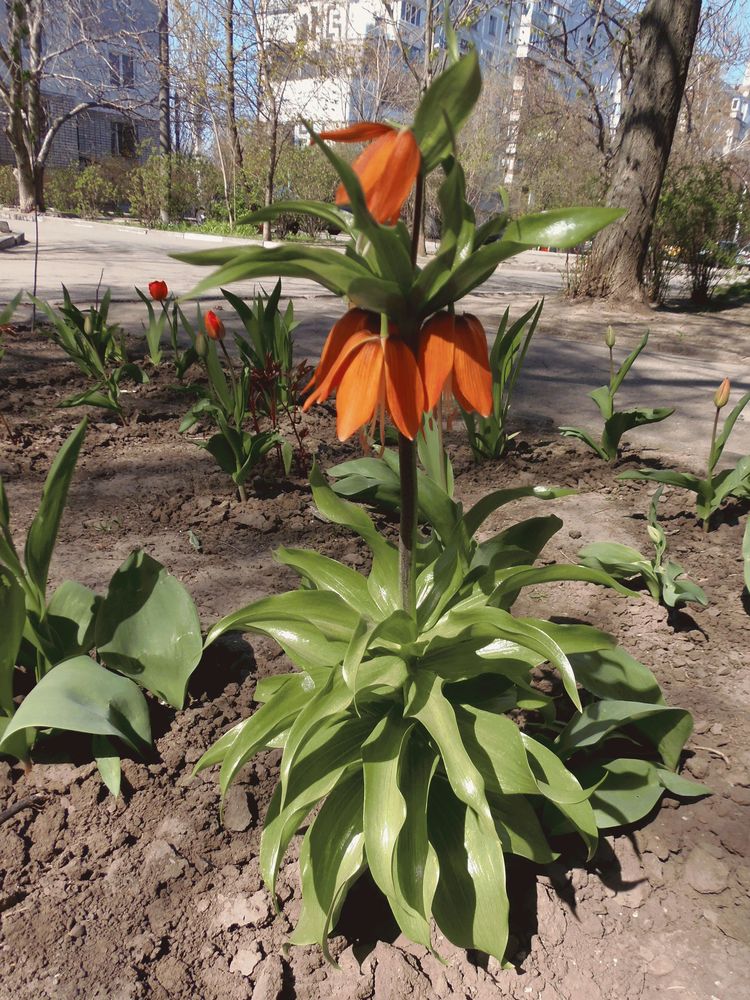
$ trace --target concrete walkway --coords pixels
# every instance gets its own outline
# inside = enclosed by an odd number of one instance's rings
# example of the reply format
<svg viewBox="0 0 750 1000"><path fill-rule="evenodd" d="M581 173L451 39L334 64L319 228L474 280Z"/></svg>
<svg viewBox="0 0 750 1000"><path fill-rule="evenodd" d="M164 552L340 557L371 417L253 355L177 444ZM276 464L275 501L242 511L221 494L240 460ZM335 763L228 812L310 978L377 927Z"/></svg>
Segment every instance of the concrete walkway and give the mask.
<svg viewBox="0 0 750 1000"><path fill-rule="evenodd" d="M168 254L247 241L214 238L197 234L178 234L61 219L42 219L39 224L40 242L38 294L42 298L59 303L63 282L80 305L94 300L98 284L113 289L112 317L134 333L142 326L146 311L133 292L136 285L145 291L150 280L163 278L177 294L186 294L207 271L172 260ZM625 439L635 446L678 457L698 471L704 463L713 417L712 394L724 375L734 384L730 408L743 392L750 390L750 356L711 362L673 354L656 353L650 346L636 363L616 399L621 410L631 405L676 407L676 413L663 423L635 430ZM598 410L585 394L608 380L608 353L603 344L581 343L555 336L543 315L520 380L514 407L519 416L549 418L555 423L583 426L598 436L600 426ZM530 303L530 296L552 298L560 291L566 256L529 251L503 265L478 293L468 297L464 306L478 314L492 331L508 304L515 316ZM342 310L339 301L310 281L284 279L284 294L293 300L300 326L296 332L297 354L316 360L326 333ZM20 289L33 287L34 225L13 221L13 229L24 231L29 244L0 254L0 307ZM750 452L750 404L737 424L724 458L729 463ZM253 281L234 284L232 290L243 297L251 297L261 285ZM203 309L226 303L212 292L201 301ZM641 333L649 319L631 318L632 333ZM618 362L627 352L625 345L616 349ZM273 278L261 282L270 291Z"/></svg>

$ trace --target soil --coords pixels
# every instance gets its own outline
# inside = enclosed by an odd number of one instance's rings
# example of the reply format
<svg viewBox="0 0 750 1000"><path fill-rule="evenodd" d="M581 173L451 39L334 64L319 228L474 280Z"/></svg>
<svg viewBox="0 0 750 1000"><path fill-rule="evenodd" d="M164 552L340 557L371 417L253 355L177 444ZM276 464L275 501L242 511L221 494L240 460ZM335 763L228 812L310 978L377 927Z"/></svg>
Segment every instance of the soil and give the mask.
<svg viewBox="0 0 750 1000"><path fill-rule="evenodd" d="M592 863L567 854L547 870L511 862L512 935L508 968L435 938L444 962L404 940L366 879L355 888L338 924L332 948L342 971L327 966L317 949L284 948L300 907L296 838L280 877L281 914L275 915L257 868L260 824L276 779L278 751L259 755L231 790L222 827L215 772L190 777L195 760L229 726L252 711L256 679L285 669L285 658L266 639L231 637L211 650L190 681L188 706L179 713L154 705L155 752L149 761L125 760L123 792L117 801L107 794L92 764L47 754L29 772L0 761L0 810L22 806L0 824L1 1000L242 1000L350 1000L459 997L546 1000L740 1000L750 997L750 751L746 740L750 715L750 605L743 593L741 539L748 506L731 505L705 538L684 493L665 489L662 517L674 557L710 596L709 608L671 615L648 599L628 600L597 587L572 583L533 588L522 596L518 609L590 622L613 632L624 647L655 670L670 703L688 708L697 722L683 762L686 772L711 786L714 795L687 806L667 797L647 821L604 839ZM126 401L127 427L94 410L53 560L51 587L70 576L102 592L112 572L137 545L162 561L192 591L204 625L264 594L295 586L292 574L272 561L277 545L314 546L357 567L367 558L355 539L316 518L304 475L281 480L271 465L251 483L247 504L236 503L225 475L176 429L187 403L166 366ZM566 523L545 552L545 559L570 560L588 541L617 540L647 550L645 517L652 485L615 482L615 472L639 465L638 455L628 450L613 470L549 426L527 425L504 461L475 466L459 432L450 441L459 497L470 502L499 485L543 483L578 487L578 495L543 506ZM14 535L21 541L32 518L51 458L82 413L55 408L60 399L84 387L76 369L57 350L20 329L10 339L0 372L0 410L14 428L15 443L0 429L0 471L8 491ZM334 441L332 412L321 408L308 419L308 443L325 467L356 452ZM540 510L525 500L496 514L487 531ZM690 467L686 456L664 456L664 462Z"/></svg>

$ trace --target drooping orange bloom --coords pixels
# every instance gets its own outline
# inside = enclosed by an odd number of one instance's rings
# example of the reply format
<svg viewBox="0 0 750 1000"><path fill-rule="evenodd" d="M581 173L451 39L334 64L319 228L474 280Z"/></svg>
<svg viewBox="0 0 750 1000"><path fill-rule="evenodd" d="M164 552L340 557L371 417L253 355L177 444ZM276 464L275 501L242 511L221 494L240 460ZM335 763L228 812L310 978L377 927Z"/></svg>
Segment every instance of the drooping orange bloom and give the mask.
<svg viewBox="0 0 750 1000"><path fill-rule="evenodd" d="M321 132L320 137L326 140L350 143L356 143L373 140L357 158L352 166L359 179L369 211L378 222L393 225L397 222L402 208L408 197L420 170L421 154L415 136L410 129L398 130L386 124L373 122L363 122L345 128ZM340 183L335 196L336 204L343 205L349 202L344 186Z"/></svg>
<svg viewBox="0 0 750 1000"><path fill-rule="evenodd" d="M410 439L414 438L420 426L425 404L424 388L414 354L395 330L381 336L379 314L352 308L333 326L325 343L319 364L310 383L313 388L302 409L307 410L315 403L325 401L335 389L337 393L337 436L343 441L372 420L371 434L374 438L376 425L380 424L380 441L384 444L384 420L387 411L398 430Z"/></svg>
<svg viewBox="0 0 750 1000"><path fill-rule="evenodd" d="M464 410L486 416L492 412L492 380L485 332L480 320L469 314L455 316L447 312L440 312L431 317L421 329L418 364L425 388L428 410L434 409L443 393L452 394Z"/></svg>
<svg viewBox="0 0 750 1000"><path fill-rule="evenodd" d="M155 280L148 283L150 297L156 301L163 301L167 298L169 293L167 284L162 280Z"/></svg>
<svg viewBox="0 0 750 1000"><path fill-rule="evenodd" d="M225 329L223 321L212 310L208 310L205 314L204 318L204 322L207 336L213 340L220 341L224 339L225 333Z"/></svg>

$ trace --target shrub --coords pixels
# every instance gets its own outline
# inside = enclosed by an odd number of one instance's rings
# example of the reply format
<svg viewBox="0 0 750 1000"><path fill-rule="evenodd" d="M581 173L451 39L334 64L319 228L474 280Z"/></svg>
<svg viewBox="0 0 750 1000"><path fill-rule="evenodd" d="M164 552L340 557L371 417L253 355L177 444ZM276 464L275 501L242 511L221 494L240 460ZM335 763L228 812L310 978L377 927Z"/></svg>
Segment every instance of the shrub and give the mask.
<svg viewBox="0 0 750 1000"><path fill-rule="evenodd" d="M11 166L0 166L0 205L8 207L18 207L18 188L16 179Z"/></svg>
<svg viewBox="0 0 750 1000"><path fill-rule="evenodd" d="M171 180L169 196L169 219L180 219L210 205L219 195L221 188L220 174L214 164L204 158L190 157L174 154L171 158ZM153 225L159 221L165 194L166 177L163 158L155 153L134 170L130 178L129 194L131 203L131 212L145 224Z"/></svg>

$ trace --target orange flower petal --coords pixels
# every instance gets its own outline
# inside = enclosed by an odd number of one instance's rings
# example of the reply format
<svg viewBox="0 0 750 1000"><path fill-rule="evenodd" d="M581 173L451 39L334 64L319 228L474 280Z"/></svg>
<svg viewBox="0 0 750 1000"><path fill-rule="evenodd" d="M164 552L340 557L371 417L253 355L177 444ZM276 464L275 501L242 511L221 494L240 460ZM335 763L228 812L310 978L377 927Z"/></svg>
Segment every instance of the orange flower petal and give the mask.
<svg viewBox="0 0 750 1000"><path fill-rule="evenodd" d="M418 175L421 163L421 153L413 133L409 129L399 132L392 143L388 158L376 183L368 192L366 189L368 209L378 222L394 225L398 220L402 208L408 197Z"/></svg>
<svg viewBox="0 0 750 1000"><path fill-rule="evenodd" d="M492 378L489 362L486 336L481 322L474 316L467 314L456 319L456 333L453 371L454 375L453 386L454 394L462 407L469 412L476 411L482 416L488 416L492 411Z"/></svg>
<svg viewBox="0 0 750 1000"><path fill-rule="evenodd" d="M348 368L353 361L356 354L362 346L368 342L378 340L379 335L367 330L361 330L352 334L341 352L332 364L322 381L305 401L302 409L306 411L312 404L326 400L331 392L338 388Z"/></svg>
<svg viewBox="0 0 750 1000"><path fill-rule="evenodd" d="M337 435L340 440L345 440L372 418L382 387L384 356L380 340L374 338L362 344L348 365L338 389L336 402L337 412Z"/></svg>
<svg viewBox="0 0 750 1000"><path fill-rule="evenodd" d="M309 382L303 391L307 391L315 385L321 383L326 376L353 334L359 330L367 328L368 320L372 319L375 326L370 328L377 330L379 321L377 317L361 309L351 309L333 325L325 341L318 364Z"/></svg>
<svg viewBox="0 0 750 1000"><path fill-rule="evenodd" d="M454 342L455 336L454 317L445 311L434 316L425 324L420 334L420 340L418 364L426 395L426 409L431 411L436 406L448 377L452 371L454 362Z"/></svg>
<svg viewBox="0 0 750 1000"><path fill-rule="evenodd" d="M371 193L372 189L378 182L386 168L392 147L397 137L395 130L390 129L368 145L352 163L352 168L358 177L369 209ZM342 183L338 185L335 196L336 204L345 205L349 203L348 195Z"/></svg>
<svg viewBox="0 0 750 1000"><path fill-rule="evenodd" d="M425 392L416 359L413 353L402 339L390 336L384 343L385 361L386 400L388 409L394 423L400 432L410 439L414 439L420 427L425 407Z"/></svg>
<svg viewBox="0 0 750 1000"><path fill-rule="evenodd" d="M319 133L319 137L324 140L337 142L354 143L368 141L378 138L387 133L396 131L393 127L383 123L364 121L340 129L326 130Z"/></svg>

